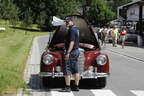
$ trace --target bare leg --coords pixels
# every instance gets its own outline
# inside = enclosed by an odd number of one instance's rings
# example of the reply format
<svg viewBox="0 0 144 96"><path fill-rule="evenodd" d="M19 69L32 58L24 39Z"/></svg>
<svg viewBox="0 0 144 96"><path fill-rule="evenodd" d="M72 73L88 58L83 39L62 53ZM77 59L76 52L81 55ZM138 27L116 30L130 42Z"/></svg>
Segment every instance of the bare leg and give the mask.
<svg viewBox="0 0 144 96"><path fill-rule="evenodd" d="M125 39L123 45L124 47L125 44Z"/></svg>
<svg viewBox="0 0 144 96"><path fill-rule="evenodd" d="M122 49L124 46L123 45L124 41L122 39Z"/></svg>
<svg viewBox="0 0 144 96"><path fill-rule="evenodd" d="M124 48L125 42L125 40L123 40L122 48Z"/></svg>
<svg viewBox="0 0 144 96"><path fill-rule="evenodd" d="M124 46L125 40L122 40L122 48L124 48Z"/></svg>
<svg viewBox="0 0 144 96"><path fill-rule="evenodd" d="M64 75L65 79L66 86L63 88L61 88L63 89L59 91L61 92L70 92L71 91L70 84L70 75Z"/></svg>
<svg viewBox="0 0 144 96"><path fill-rule="evenodd" d="M74 74L75 81L75 85L79 86L77 85L79 85L79 81L80 77L79 73L75 73L77 74Z"/></svg>
<svg viewBox="0 0 144 96"><path fill-rule="evenodd" d="M65 78L66 86L70 86L70 80L71 76L70 75L66 75L64 76Z"/></svg>

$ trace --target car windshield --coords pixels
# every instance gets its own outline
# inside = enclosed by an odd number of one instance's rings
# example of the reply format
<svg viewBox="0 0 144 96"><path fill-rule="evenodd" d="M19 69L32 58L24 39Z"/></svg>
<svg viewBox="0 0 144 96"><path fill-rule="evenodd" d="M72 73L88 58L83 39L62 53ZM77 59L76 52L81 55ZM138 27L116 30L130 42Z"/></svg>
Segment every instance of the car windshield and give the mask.
<svg viewBox="0 0 144 96"><path fill-rule="evenodd" d="M82 43L94 45L96 48L99 48L99 45L93 31L92 30L88 25L86 21L81 17L76 15L77 16L72 16L73 21L74 23L78 28L80 33L78 34L80 34L80 38L79 42ZM49 45L49 47L51 47L55 45L60 43L64 43L64 41L67 35L68 31L68 30L65 25L61 26L60 26L53 35L53 36Z"/></svg>

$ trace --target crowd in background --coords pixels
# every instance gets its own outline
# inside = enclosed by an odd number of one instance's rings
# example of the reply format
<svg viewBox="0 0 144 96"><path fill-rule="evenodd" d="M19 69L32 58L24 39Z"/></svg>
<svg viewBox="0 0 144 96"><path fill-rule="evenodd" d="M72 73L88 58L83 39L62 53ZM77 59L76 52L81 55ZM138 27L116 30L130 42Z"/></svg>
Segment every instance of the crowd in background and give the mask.
<svg viewBox="0 0 144 96"><path fill-rule="evenodd" d="M114 24L113 28L109 27L107 29L104 25L104 27L100 29L98 29L95 31L99 42L101 46L106 46L106 42L109 41L107 42L112 42L112 46L115 47L117 47L117 44L118 40L122 40L121 41L122 48L124 48L125 41L127 37L126 27L119 28L115 25Z"/></svg>

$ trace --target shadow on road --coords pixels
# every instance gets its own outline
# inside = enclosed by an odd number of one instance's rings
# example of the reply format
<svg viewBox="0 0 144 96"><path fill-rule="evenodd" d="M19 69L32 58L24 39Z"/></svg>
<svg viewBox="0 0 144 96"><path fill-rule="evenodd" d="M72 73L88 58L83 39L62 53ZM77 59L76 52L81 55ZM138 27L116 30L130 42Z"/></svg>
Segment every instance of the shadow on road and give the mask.
<svg viewBox="0 0 144 96"><path fill-rule="evenodd" d="M125 42L125 46L134 47L138 47L137 43L129 42ZM138 48L144 48L144 46L140 47ZM121 43L118 44L121 46Z"/></svg>
<svg viewBox="0 0 144 96"><path fill-rule="evenodd" d="M30 89L43 89L42 83L41 85L42 80L39 76L38 74L32 74L29 81L28 86L29 84Z"/></svg>
<svg viewBox="0 0 144 96"><path fill-rule="evenodd" d="M51 91L49 90L54 89L63 88L65 84L65 82L64 78L61 79L57 78L53 79L49 82L47 82L46 86L44 86L42 81L43 81L41 77L37 74L32 74L30 80L31 81L27 84L29 85L30 89L40 91ZM80 89L89 89L87 90L92 89L100 89L100 87L97 87L96 82L96 80L80 80ZM72 80L71 82L71 86L72 88L75 82Z"/></svg>
<svg viewBox="0 0 144 96"><path fill-rule="evenodd" d="M20 27L10 27L14 29L26 30L24 31L36 32L47 32L47 31L35 29L26 28Z"/></svg>

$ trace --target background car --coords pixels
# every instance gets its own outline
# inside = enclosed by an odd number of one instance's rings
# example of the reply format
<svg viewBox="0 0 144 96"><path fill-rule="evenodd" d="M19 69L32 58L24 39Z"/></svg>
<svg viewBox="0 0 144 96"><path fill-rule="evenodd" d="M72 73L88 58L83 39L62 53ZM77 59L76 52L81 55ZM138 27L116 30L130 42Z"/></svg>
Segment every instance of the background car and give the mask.
<svg viewBox="0 0 144 96"><path fill-rule="evenodd" d="M85 83L84 84L84 85L92 83L92 81L94 81L92 86L96 87L103 88L106 86L106 81L107 75L108 77L110 73L109 68L109 59L107 55L108 54L102 53L102 52L99 44L92 29L88 24L82 17L77 15L69 16L70 17L72 17L74 23L78 28L80 33L79 34L80 39L79 42L79 48L80 54L78 60L78 67L80 75L81 78L80 83L85 80L89 82ZM54 81L54 79L63 80L64 80L63 70L64 56L65 51L66 51L64 46L65 38L67 35L68 31L65 25L61 26L53 33L53 34L49 40L46 50L42 55L41 58L40 67L40 71L39 75L42 77L43 83L44 86L55 85L52 81ZM73 81L73 76L71 78Z"/></svg>
<svg viewBox="0 0 144 96"><path fill-rule="evenodd" d="M138 34L137 34L136 30L132 29L128 29L126 30L127 32L127 36L126 41L137 43Z"/></svg>
<svg viewBox="0 0 144 96"><path fill-rule="evenodd" d="M126 42L128 42L137 43L137 39L139 35L138 35L136 30L134 29L126 29L127 34L126 38ZM118 41L121 42L121 39Z"/></svg>

